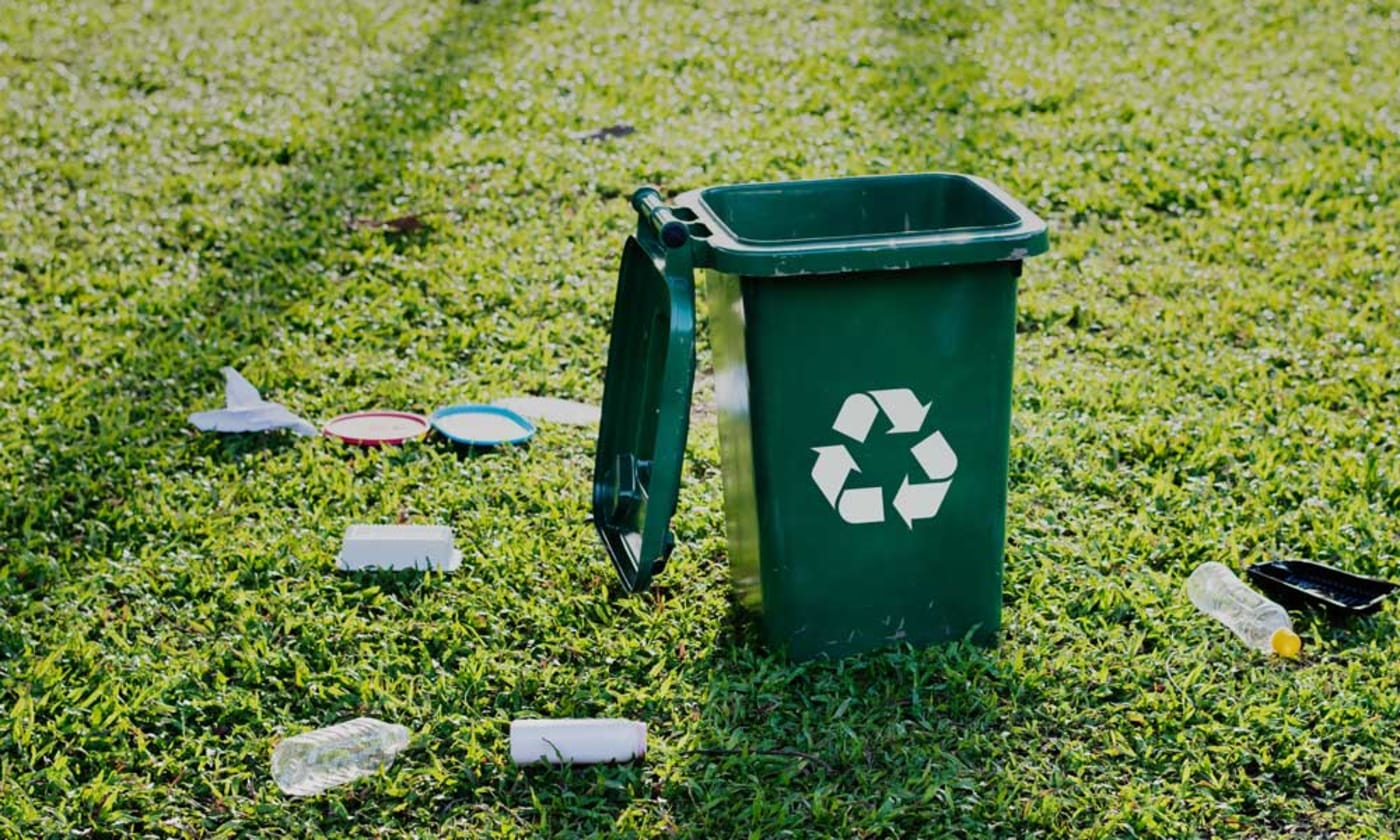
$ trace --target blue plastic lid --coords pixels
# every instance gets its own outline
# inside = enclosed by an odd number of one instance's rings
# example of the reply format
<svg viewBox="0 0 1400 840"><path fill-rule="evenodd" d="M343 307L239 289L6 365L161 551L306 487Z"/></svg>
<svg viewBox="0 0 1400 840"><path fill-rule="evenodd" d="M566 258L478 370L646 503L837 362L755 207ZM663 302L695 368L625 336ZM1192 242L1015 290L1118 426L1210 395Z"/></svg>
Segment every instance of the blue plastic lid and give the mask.
<svg viewBox="0 0 1400 840"><path fill-rule="evenodd" d="M535 428L529 421L515 412L503 407L473 404L463 404L440 408L429 417L433 428L445 437L457 443L478 446L497 446L523 443L533 436Z"/></svg>

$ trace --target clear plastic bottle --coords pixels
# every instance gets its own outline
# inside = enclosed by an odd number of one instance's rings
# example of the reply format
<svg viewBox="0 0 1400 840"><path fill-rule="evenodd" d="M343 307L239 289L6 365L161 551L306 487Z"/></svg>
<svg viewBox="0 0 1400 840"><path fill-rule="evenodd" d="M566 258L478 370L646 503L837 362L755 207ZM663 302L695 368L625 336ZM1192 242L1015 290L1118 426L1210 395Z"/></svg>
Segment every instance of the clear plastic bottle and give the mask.
<svg viewBox="0 0 1400 840"><path fill-rule="evenodd" d="M309 796L373 773L391 764L397 754L407 746L409 733L405 727L365 716L290 738L278 744L272 755L272 776L283 792L295 796Z"/></svg>
<svg viewBox="0 0 1400 840"><path fill-rule="evenodd" d="M1238 579L1230 569L1217 562L1207 562L1198 567L1186 581L1186 591L1193 604L1203 612L1219 620L1248 645L1258 651L1290 657L1298 655L1302 641L1293 630L1289 617L1282 607L1251 589Z"/></svg>

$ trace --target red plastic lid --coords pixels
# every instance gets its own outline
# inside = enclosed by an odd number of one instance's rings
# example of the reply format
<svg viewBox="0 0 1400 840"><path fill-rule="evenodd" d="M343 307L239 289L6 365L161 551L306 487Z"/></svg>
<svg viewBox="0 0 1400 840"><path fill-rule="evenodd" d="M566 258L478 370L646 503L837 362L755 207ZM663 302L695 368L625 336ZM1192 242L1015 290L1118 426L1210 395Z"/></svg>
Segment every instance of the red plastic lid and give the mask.
<svg viewBox="0 0 1400 840"><path fill-rule="evenodd" d="M325 436L338 439L350 445L369 446L397 445L424 436L430 428L428 419L415 413L392 411L362 411L339 416L326 423L322 430Z"/></svg>

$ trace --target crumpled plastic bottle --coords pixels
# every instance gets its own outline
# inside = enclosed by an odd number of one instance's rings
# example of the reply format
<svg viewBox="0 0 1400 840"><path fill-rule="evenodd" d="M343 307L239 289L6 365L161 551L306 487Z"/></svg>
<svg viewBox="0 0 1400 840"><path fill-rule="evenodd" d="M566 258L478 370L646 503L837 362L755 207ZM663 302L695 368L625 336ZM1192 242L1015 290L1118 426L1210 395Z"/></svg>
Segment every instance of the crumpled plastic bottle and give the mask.
<svg viewBox="0 0 1400 840"><path fill-rule="evenodd" d="M367 717L361 717L287 739L278 744L272 756L272 776L283 792L295 796L308 796L374 773L391 765L396 755L408 745L409 733L406 727Z"/></svg>
<svg viewBox="0 0 1400 840"><path fill-rule="evenodd" d="M1219 620L1249 646L1261 652L1288 657L1298 656L1302 641L1295 632L1284 608L1249 588L1227 567L1217 562L1207 562L1198 567L1187 580L1185 588L1192 603L1204 613Z"/></svg>

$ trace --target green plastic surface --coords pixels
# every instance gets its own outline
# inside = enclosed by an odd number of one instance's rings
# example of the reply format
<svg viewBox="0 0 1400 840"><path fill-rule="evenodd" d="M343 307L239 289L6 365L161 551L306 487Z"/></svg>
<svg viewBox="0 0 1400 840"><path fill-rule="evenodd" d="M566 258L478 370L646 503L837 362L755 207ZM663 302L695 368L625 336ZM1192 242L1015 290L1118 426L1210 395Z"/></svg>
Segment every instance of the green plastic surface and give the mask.
<svg viewBox="0 0 1400 840"><path fill-rule="evenodd" d="M1016 288L1015 265L999 264L773 279L707 272L730 563L740 603L761 612L764 638L797 660L823 654L836 656L900 642L920 645L965 637L991 642L999 628ZM954 474L930 476L914 452L938 433L957 457ZM841 424L861 440L836 430L848 402L874 410ZM921 499L929 492L944 493L935 513Z"/></svg>
<svg viewBox="0 0 1400 840"><path fill-rule="evenodd" d="M644 591L665 562L673 543L668 527L676 505L689 419L694 369L694 280L684 228L666 227L670 217L653 192L637 199L641 218L637 234L626 241L620 268L594 473L593 521L627 589ZM655 225L643 207L659 215ZM664 236L680 247L668 247L660 237Z"/></svg>
<svg viewBox="0 0 1400 840"><path fill-rule="evenodd" d="M766 640L797 658L841 655L899 642L925 644L966 637L993 642L999 629L1017 278L1024 258L1047 249L1045 224L996 187L972 176L931 174L717 187L688 193L667 208L650 189L633 198L640 215L639 238L650 238L653 271L693 264L707 273L731 568L741 603L759 611ZM649 487L651 508L674 512L680 461L662 499L659 461L653 461ZM643 411L637 437L663 439ZM610 363L605 422L616 380ZM685 443L666 434L667 447Z"/></svg>

